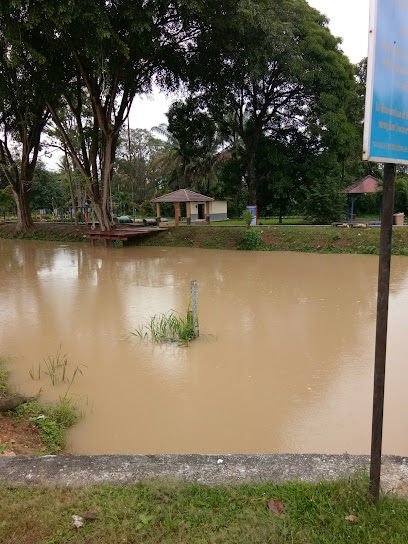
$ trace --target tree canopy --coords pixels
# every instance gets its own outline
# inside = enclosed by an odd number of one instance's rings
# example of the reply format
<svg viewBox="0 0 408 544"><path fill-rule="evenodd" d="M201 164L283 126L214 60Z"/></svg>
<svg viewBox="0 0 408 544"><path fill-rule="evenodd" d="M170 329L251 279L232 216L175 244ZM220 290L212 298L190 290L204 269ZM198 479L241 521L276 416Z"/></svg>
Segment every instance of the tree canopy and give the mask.
<svg viewBox="0 0 408 544"><path fill-rule="evenodd" d="M320 153L329 147L347 155L355 128L348 115L355 95L355 82L352 65L339 49L339 41L329 31L325 17L302 0L242 0L228 5L228 17L211 18L211 32L201 32L197 40L197 49L188 64L187 83L190 93L189 101L195 101L197 110L205 110L224 132L238 134L245 152L246 176L250 203L256 204L260 180L257 174L257 151L264 134L284 146L290 146L301 138L310 152ZM202 25L210 24L208 18Z"/></svg>
<svg viewBox="0 0 408 544"><path fill-rule="evenodd" d="M332 189L339 179L339 186L366 169L360 161L363 93L365 82L365 62L354 68L339 48L340 41L329 32L327 19L304 0L114 0L72 0L62 3L49 0L0 0L0 165L17 203L20 229L29 229L31 218L29 210L33 177L44 129L66 155L64 170L70 186L71 203L90 200L102 230L110 229L112 196L124 209L152 197L152 191L185 187L233 198L237 206L246 201L258 205L265 212L278 212L279 216L317 195L311 188L316 181ZM165 90L183 89L185 96L170 108L165 140L145 131L126 131L125 125L135 95L151 92L153 82Z"/></svg>

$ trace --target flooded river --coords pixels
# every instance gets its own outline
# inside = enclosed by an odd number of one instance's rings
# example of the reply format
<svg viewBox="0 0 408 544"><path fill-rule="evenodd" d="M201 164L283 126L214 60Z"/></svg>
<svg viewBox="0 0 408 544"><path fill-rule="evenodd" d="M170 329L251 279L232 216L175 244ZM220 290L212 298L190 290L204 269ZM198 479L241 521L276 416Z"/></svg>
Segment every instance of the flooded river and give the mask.
<svg viewBox="0 0 408 544"><path fill-rule="evenodd" d="M69 432L68 451L74 454L131 453L285 453L308 452L335 453L369 453L370 440L378 257L370 256L200 250L194 249L129 247L122 249L36 242L0 240L0 352L14 356L10 364L11 378L21 391L30 394L43 387L43 400L53 400L66 393L68 384L52 385L48 375L34 381L30 375L46 357L57 352L67 353L69 372L81 367L68 393L83 409L86 416ZM405 419L408 412L407 318L408 310L408 257L393 257L386 390L384 452L408 456L408 437ZM152 315L173 309L184 313L189 303L189 284L192 279L198 280L200 329L202 336L187 347L151 345L128 335Z"/></svg>

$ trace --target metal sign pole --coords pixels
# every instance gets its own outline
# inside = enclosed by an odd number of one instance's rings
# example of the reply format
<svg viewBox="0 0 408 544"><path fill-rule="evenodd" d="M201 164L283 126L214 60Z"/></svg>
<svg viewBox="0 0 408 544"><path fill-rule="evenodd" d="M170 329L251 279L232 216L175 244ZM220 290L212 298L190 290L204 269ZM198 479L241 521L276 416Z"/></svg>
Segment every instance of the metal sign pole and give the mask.
<svg viewBox="0 0 408 544"><path fill-rule="evenodd" d="M374 385L373 408L371 453L370 474L370 489L371 497L374 502L378 501L380 489L383 419L385 374L389 294L390 272L392 240L393 210L396 172L396 165L387 163L384 167L384 178L382 204L382 220L381 227L378 284L377 313L375 357Z"/></svg>

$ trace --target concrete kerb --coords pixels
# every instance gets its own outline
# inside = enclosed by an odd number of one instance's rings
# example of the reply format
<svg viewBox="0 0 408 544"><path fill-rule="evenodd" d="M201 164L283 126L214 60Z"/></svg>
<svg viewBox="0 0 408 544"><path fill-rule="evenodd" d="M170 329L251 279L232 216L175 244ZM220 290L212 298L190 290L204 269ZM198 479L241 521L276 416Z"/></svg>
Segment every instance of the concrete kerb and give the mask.
<svg viewBox="0 0 408 544"><path fill-rule="evenodd" d="M352 455L272 454L266 455L120 455L85 456L6 457L0 458L0 482L10 485L80 486L101 484L126 485L153 479L173 479L184 482L194 482L210 485L269 482L280 483L293 480L297 481L314 482L349 477L357 472L368 468L369 457ZM408 497L408 458L389 456L385 456L383 460L382 479L382 487L384 491L393 491Z"/></svg>

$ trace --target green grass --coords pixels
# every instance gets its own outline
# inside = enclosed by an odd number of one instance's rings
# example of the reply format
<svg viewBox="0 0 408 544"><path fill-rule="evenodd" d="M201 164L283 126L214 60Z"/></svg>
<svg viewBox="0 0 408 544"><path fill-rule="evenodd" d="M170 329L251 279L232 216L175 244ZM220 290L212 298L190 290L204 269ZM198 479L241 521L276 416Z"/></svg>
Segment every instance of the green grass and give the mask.
<svg viewBox="0 0 408 544"><path fill-rule="evenodd" d="M44 455L53 455L61 452L65 446L66 431L77 422L82 415L78 408L66 394L54 403L41 403L37 401L33 401L19 406L5 415L0 415L0 417L14 417L18 421L29 418L39 428L41 441L44 446L41 452L32 452L32 453ZM8 383L8 373L5 366L9 362L10 358L0 354L0 394L7 395L13 394L13 390ZM0 526L0 535L1 533L1 524Z"/></svg>
<svg viewBox="0 0 408 544"><path fill-rule="evenodd" d="M2 355L0 355L0 394L2 395L6 395L10 394L11 390L11 389L8 382L8 373L6 369L6 366L10 359L9 357Z"/></svg>
<svg viewBox="0 0 408 544"><path fill-rule="evenodd" d="M0 486L0 542L10 544L55 544L59 543L82 544L118 543L169 544L346 544L406 544L408 531L408 501L394 496L383 496L377 505L372 505L367 496L368 482L364 477L355 480L313 484L301 483L223 486L212 488L196 484L181 484L159 481L128 486L112 486L48 488ZM82 515L91 511L99 517L94 521L85 521L80 529L73 528L72 515ZM284 507L283 515L277 516L267 510L267 501L271 498L282 500ZM359 520L355 524L344 519L351 514Z"/></svg>
<svg viewBox="0 0 408 544"><path fill-rule="evenodd" d="M64 449L65 445L66 431L77 422L81 415L78 409L69 397L64 396L60 398L58 402L50 404L45 404L35 401L18 406L13 412L16 416L16 418L21 420L27 417L39 428L40 432L41 440L44 445L44 450L42 454L54 455L59 453Z"/></svg>
<svg viewBox="0 0 408 544"><path fill-rule="evenodd" d="M354 228L320 227L303 225L278 227L273 225L265 225L257 227L261 233L261 250L334 253L378 254L379 248L380 228ZM219 226L198 226L174 228L151 235L130 240L125 245L175 247L186 247L208 249L226 249L233 250L241 248L246 230L246 226L228 226L224 222ZM50 231L41 224L41 229L34 235L33 239L46 239L50 240L63 239L67 242L72 235L72 240L83 240L83 231L77 232L72 230L64 235L58 232L59 229L52 225ZM393 255L408 255L408 228L401 228L395 227L393 231ZM4 230L0 226L0 236L7 236Z"/></svg>
<svg viewBox="0 0 408 544"><path fill-rule="evenodd" d="M230 219L232 220L220 221L215 221L210 224L216 226L245 226L245 221L241 219ZM304 223L304 219L300 217L295 218L283 218L282 224L287 225L302 224ZM258 218L258 223L261 223L263 225L279 225L279 218L267 219Z"/></svg>
<svg viewBox="0 0 408 544"><path fill-rule="evenodd" d="M71 386L78 374L83 374L79 365L77 365L71 374L68 367L69 367L67 353L63 354L61 353L62 345L60 345L55 354L48 355L43 361L45 369L44 370L40 362L37 367L32 366L29 372L31 379L36 380L40 380L42 375L48 376L53 386L54 386L60 383L69 383Z"/></svg>
<svg viewBox="0 0 408 544"><path fill-rule="evenodd" d="M301 226L285 227L264 226L250 228L256 230L261 234L261 249L272 251L291 251L315 253L342 253L377 254L379 250L380 228L348 228ZM247 227L209 227L182 227L178 229L170 229L166 232L161 232L153 236L135 240L134 244L144 246L191 247L206 249L238 249L242 248ZM408 228L393 228L393 255L408 255Z"/></svg>
<svg viewBox="0 0 408 544"><path fill-rule="evenodd" d="M173 311L167 313L155 315L145 324L140 327L130 334L141 339L150 339L155 342L176 342L182 345L187 345L195 336L194 326L191 312L188 311L185 318Z"/></svg>

